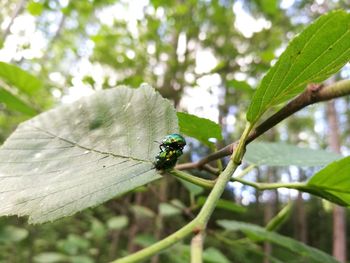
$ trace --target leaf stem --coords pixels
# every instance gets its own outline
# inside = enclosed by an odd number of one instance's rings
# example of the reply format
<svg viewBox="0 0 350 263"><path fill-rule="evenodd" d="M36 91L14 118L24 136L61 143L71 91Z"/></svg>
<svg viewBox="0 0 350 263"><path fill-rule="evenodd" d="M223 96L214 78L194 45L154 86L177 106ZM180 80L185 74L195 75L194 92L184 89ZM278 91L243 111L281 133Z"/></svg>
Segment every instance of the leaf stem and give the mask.
<svg viewBox="0 0 350 263"><path fill-rule="evenodd" d="M165 238L150 246L130 255L123 258L112 261L111 263L129 263L138 262L142 260L144 260L157 253L169 247L182 239L192 233L195 228L197 224L196 219L194 219L183 227L177 231Z"/></svg>
<svg viewBox="0 0 350 263"><path fill-rule="evenodd" d="M235 180L234 178L242 178L257 166L256 164L252 164L247 167L239 174L233 178L230 180L234 181Z"/></svg>
<svg viewBox="0 0 350 263"><path fill-rule="evenodd" d="M275 231L286 221L289 216L293 206L293 202L289 200L288 204L281 209L276 216L271 219L265 227L266 230L271 231Z"/></svg>
<svg viewBox="0 0 350 263"><path fill-rule="evenodd" d="M216 206L217 202L220 198L227 184L230 180L234 172L241 163L241 159L243 155L245 150L244 146L247 138L252 127L252 126L248 124L242 135L238 146L232 156L227 166L217 179L216 183L213 189L210 193L206 201L197 217L200 224L200 228L203 229L205 228L208 221Z"/></svg>
<svg viewBox="0 0 350 263"><path fill-rule="evenodd" d="M258 183L242 179L242 177L254 168L255 168L255 165L251 165L244 169L237 177L230 177L230 181L235 181L255 188L259 190L268 190L280 188L288 188L293 189L302 190L306 187L306 183L302 182L286 183ZM197 177L185 172L174 169L168 171L168 173L187 181L202 187L211 189L215 186L216 180L209 180ZM230 164L230 162L228 166L232 164ZM228 169L231 170L232 168ZM222 177L222 175L219 176Z"/></svg>
<svg viewBox="0 0 350 263"><path fill-rule="evenodd" d="M232 177L232 181L236 181L241 183L255 188L259 190L267 190L281 188L287 188L292 189L303 190L305 186L306 188L306 183L304 182L284 183L257 183L249 181L239 178L234 177L233 179Z"/></svg>
<svg viewBox="0 0 350 263"><path fill-rule="evenodd" d="M191 241L191 263L199 263L203 262L203 258L202 260L203 254L203 232L200 232L194 236Z"/></svg>
<svg viewBox="0 0 350 263"><path fill-rule="evenodd" d="M202 187L211 189L214 187L215 183L215 181L213 180L209 180L197 177L185 172L179 170L173 169L168 171L166 171L170 174L177 177Z"/></svg>

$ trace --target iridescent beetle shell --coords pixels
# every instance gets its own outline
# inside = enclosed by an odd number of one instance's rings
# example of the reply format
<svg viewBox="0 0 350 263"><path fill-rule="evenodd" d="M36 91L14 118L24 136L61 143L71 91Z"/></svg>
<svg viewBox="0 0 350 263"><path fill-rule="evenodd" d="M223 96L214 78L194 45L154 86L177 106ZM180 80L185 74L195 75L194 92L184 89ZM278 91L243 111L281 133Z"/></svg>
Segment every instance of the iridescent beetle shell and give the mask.
<svg viewBox="0 0 350 263"><path fill-rule="evenodd" d="M169 169L175 166L177 159L182 153L182 150L180 155L178 151L179 150L171 150L169 149L165 151L161 151L156 157L155 165L156 169L160 170L164 170Z"/></svg>
<svg viewBox="0 0 350 263"><path fill-rule="evenodd" d="M180 149L182 150L186 144L186 140L185 139L182 135L174 133L174 134L167 135L162 141L160 147L166 147L170 148L174 150Z"/></svg>
<svg viewBox="0 0 350 263"><path fill-rule="evenodd" d="M175 166L177 159L181 156L183 152L182 151L184 147L186 144L184 137L179 134L170 134L165 137L159 147L160 148L160 152L158 154L155 159L155 165L156 169L160 170L164 170L169 169Z"/></svg>

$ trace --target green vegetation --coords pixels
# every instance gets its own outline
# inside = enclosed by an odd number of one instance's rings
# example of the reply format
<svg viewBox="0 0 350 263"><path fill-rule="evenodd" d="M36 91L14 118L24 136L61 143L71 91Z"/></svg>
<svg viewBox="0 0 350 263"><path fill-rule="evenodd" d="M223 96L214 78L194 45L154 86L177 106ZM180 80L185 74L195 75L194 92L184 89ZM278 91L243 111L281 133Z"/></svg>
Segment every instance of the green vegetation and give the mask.
<svg viewBox="0 0 350 263"><path fill-rule="evenodd" d="M71 263L115 262L216 262L345 262L347 243L334 233L347 233L344 224L335 223L348 221L345 210L335 205L350 207L350 157L340 154L349 152L349 106L350 14L345 1L329 1L328 5L298 1L286 8L284 1L148 1L72 1L40 0L36 1L10 1L8 5L0 4L0 20L7 21L2 24L0 57L0 262ZM334 99L340 104L325 103ZM32 36L41 39L41 45Z"/></svg>

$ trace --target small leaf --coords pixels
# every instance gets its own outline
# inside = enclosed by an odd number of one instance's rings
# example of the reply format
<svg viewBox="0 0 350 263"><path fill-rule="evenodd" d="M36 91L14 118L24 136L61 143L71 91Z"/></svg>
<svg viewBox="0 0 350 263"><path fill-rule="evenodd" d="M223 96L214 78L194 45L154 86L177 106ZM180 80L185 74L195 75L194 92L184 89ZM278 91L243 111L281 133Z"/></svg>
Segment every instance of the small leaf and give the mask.
<svg viewBox="0 0 350 263"><path fill-rule="evenodd" d="M165 252L163 255L164 255L165 260L161 261L163 262L170 263L178 263L191 262L191 253L190 246L186 244L178 242L179 243L177 243L167 250ZM193 259L192 262L194 262Z"/></svg>
<svg viewBox="0 0 350 263"><path fill-rule="evenodd" d="M26 229L20 228L13 226L6 226L0 229L0 243L12 243L19 242L23 240L28 236L28 232Z"/></svg>
<svg viewBox="0 0 350 263"><path fill-rule="evenodd" d="M160 174L154 167L153 161L159 150L159 145L153 141L159 141L167 134L178 131L176 113L172 105L147 85L146 85L138 89L132 89L121 87L97 92L89 97L85 97L71 105L65 105L39 115L32 119L21 124L16 130L5 142L0 149L0 201L0 215L29 215L29 221L35 223L44 222L71 215L88 207L94 206L143 185L160 178Z"/></svg>
<svg viewBox="0 0 350 263"><path fill-rule="evenodd" d="M30 1L27 5L27 9L30 14L34 16L40 16L43 11L44 7L45 6L41 3L36 2L32 1Z"/></svg>
<svg viewBox="0 0 350 263"><path fill-rule="evenodd" d="M307 186L310 192L329 200L337 203L344 206L350 206L350 156L334 162L330 164L326 167L311 177L311 179L307 182Z"/></svg>
<svg viewBox="0 0 350 263"><path fill-rule="evenodd" d="M159 214L163 216L164 217L168 217L177 215L181 214L181 210L178 208L170 204L166 203L160 203L159 206Z"/></svg>
<svg viewBox="0 0 350 263"><path fill-rule="evenodd" d="M157 242L156 238L152 235L146 234L141 234L137 235L134 241L134 243L143 247L147 247Z"/></svg>
<svg viewBox="0 0 350 263"><path fill-rule="evenodd" d="M213 247L206 248L203 254L203 259L205 263L230 263L231 261L227 259L227 257L219 250Z"/></svg>
<svg viewBox="0 0 350 263"><path fill-rule="evenodd" d="M108 220L107 223L108 228L112 230L119 230L125 228L128 224L128 217L124 216L115 216L117 217L113 217Z"/></svg>
<svg viewBox="0 0 350 263"><path fill-rule="evenodd" d="M3 62L0 61L0 79L2 79L8 84L13 86L17 88L21 91L26 93L30 95L32 95L43 87L43 83L39 79L18 67L14 65Z"/></svg>
<svg viewBox="0 0 350 263"><path fill-rule="evenodd" d="M34 262L37 263L56 263L67 262L67 261L69 257L63 254L54 252L46 252L38 254L34 258Z"/></svg>
<svg viewBox="0 0 350 263"><path fill-rule="evenodd" d="M25 114L31 116L33 116L37 114L37 111L17 96L16 96L10 92L0 87L0 102L2 102L6 105L8 109L14 110Z"/></svg>
<svg viewBox="0 0 350 263"><path fill-rule="evenodd" d="M250 163L259 165L280 166L286 166L293 165L305 167L310 166L322 166L327 164L342 157L341 155L323 150L316 150L305 148L298 147L296 146L283 143L259 142L255 142L248 145L244 160Z"/></svg>
<svg viewBox="0 0 350 263"><path fill-rule="evenodd" d="M178 179L184 186L192 195L196 196L200 194L204 191L203 187L201 187L199 186L184 180L180 179Z"/></svg>
<svg viewBox="0 0 350 263"><path fill-rule="evenodd" d="M227 230L232 231L243 231L249 239L251 235L257 237L261 240L268 241L277 245L285 248L295 253L311 260L306 262L334 263L338 262L331 256L315 248L306 245L296 240L279 234L275 232L271 232L257 225L235 221L224 220L220 220L216 222L222 227Z"/></svg>
<svg viewBox="0 0 350 263"><path fill-rule="evenodd" d="M216 208L221 209L232 212L237 213L242 213L246 212L246 208L235 203L233 202L235 201L230 201L222 199L219 199L217 203ZM202 196L197 199L197 203L199 206L203 206L207 199L207 198Z"/></svg>
<svg viewBox="0 0 350 263"><path fill-rule="evenodd" d="M132 210L136 217L145 218L152 218L156 216L156 215L152 210L147 207L138 205L133 205L132 208Z"/></svg>
<svg viewBox="0 0 350 263"><path fill-rule="evenodd" d="M228 87L231 88L243 91L249 93L247 94L251 94L255 91L252 88L248 83L244 81L231 80L227 82Z"/></svg>
<svg viewBox="0 0 350 263"><path fill-rule="evenodd" d="M69 262L74 263L94 263L95 261L94 259L88 256L84 255L79 255L75 256L70 256L69 258Z"/></svg>
<svg viewBox="0 0 350 263"><path fill-rule="evenodd" d="M99 220L95 218L93 218L91 224L91 228L90 233L92 234L93 238L97 239L101 239L105 237L107 233L107 231L105 225Z"/></svg>
<svg viewBox="0 0 350 263"><path fill-rule="evenodd" d="M277 0L263 0L259 1L260 6L261 4L262 10L263 12L269 15L275 15L277 13L278 9L278 4Z"/></svg>
<svg viewBox="0 0 350 263"><path fill-rule="evenodd" d="M85 251L89 248L90 244L88 240L83 237L74 234L70 234L67 239L60 240L57 242L57 246L59 250L67 254L71 255L75 255L79 253L79 251Z"/></svg>
<svg viewBox="0 0 350 263"><path fill-rule="evenodd" d="M268 72L264 77L254 95L247 114L247 120L254 124L266 110L290 99L297 95L305 88L307 84L314 82L320 82L326 79L333 74L340 70L350 59L350 15L345 11L339 10L323 15L292 40L277 62Z"/></svg>
<svg viewBox="0 0 350 263"><path fill-rule="evenodd" d="M222 136L221 127L213 121L203 118L197 117L197 116L182 112L178 112L177 115L179 122L180 132L196 139L210 147L213 143L209 141L210 138L214 138L222 141Z"/></svg>

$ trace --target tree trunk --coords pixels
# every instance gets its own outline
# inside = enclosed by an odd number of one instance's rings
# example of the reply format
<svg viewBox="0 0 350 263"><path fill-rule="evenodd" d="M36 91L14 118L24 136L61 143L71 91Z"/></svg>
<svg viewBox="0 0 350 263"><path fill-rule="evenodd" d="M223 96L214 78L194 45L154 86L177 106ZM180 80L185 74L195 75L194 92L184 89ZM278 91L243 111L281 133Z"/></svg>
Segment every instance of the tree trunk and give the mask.
<svg viewBox="0 0 350 263"><path fill-rule="evenodd" d="M297 210L296 217L297 235L297 239L302 242L306 244L307 242L307 224L305 206L304 201L302 197L302 192L299 192L298 195L296 202L296 212ZM299 170L299 181L305 181L305 177L302 170L300 168Z"/></svg>
<svg viewBox="0 0 350 263"><path fill-rule="evenodd" d="M264 225L267 225L274 216L276 214L277 196L277 191L275 190L271 190L269 191L268 192L268 199L264 207ZM271 255L272 251L272 247L270 243L265 241L264 246L264 251L265 257L263 262L265 263L269 263L270 261L269 256ZM276 171L274 168L268 168L267 175L267 182L271 184L274 180L275 175Z"/></svg>
<svg viewBox="0 0 350 263"><path fill-rule="evenodd" d="M20 0L18 4L17 4L15 9L11 17L10 21L8 25L5 29L2 35L2 40L5 41L6 39L6 38L10 32L11 27L13 24L15 20L21 13L23 11L26 4L27 0Z"/></svg>
<svg viewBox="0 0 350 263"><path fill-rule="evenodd" d="M346 261L346 229L345 212L345 208L335 205L334 204L333 211L333 256L342 263ZM327 115L329 130L329 144L331 149L335 152L340 153L340 145L339 126L334 101L327 102Z"/></svg>

